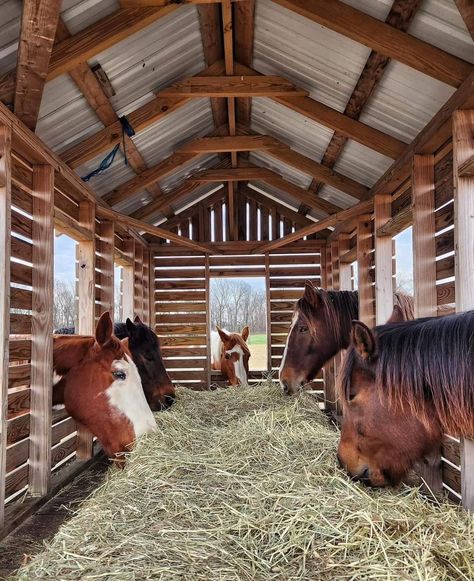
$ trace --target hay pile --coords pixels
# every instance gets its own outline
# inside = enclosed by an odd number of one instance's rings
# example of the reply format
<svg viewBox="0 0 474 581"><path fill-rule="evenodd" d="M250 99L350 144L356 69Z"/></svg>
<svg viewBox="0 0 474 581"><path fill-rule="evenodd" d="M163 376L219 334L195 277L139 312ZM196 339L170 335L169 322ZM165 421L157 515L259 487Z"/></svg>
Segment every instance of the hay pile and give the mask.
<svg viewBox="0 0 474 581"><path fill-rule="evenodd" d="M180 389L178 401L169 413L156 414L159 432L141 441L123 472L112 468L106 482L61 529L41 554L19 572L17 580L48 579L58 580L99 579L127 581L149 579L196 580L395 579L472 579L474 575L474 523L465 513L447 504L439 507L426 503L415 489L404 489L396 494L390 491L372 491L350 482L336 466L335 455L337 436L311 397L284 398L275 385L197 393Z"/></svg>

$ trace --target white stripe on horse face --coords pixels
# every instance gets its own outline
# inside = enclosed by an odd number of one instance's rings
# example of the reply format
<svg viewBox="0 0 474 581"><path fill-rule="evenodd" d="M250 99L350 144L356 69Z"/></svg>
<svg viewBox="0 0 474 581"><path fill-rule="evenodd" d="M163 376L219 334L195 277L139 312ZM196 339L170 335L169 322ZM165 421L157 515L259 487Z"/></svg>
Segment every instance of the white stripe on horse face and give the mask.
<svg viewBox="0 0 474 581"><path fill-rule="evenodd" d="M112 365L112 371L122 371L126 374L126 379L117 379L108 387L106 391L110 404L114 407L122 414L128 418L132 425L135 433L135 438L138 438L145 433L156 430L156 423L152 412L146 400L138 371L134 363L127 354L124 359L115 360Z"/></svg>
<svg viewBox="0 0 474 581"><path fill-rule="evenodd" d="M53 386L60 382L63 377L64 376L60 375L55 371L53 371Z"/></svg>
<svg viewBox="0 0 474 581"><path fill-rule="evenodd" d="M234 362L234 370L236 376L239 380L241 384L247 384L248 380L243 360L244 354L242 347L239 345L235 345L231 350L226 351L226 355L227 354L237 353L239 356L238 360Z"/></svg>
<svg viewBox="0 0 474 581"><path fill-rule="evenodd" d="M282 371L284 367L286 359L289 341L290 341L291 334L293 331L295 327L298 320L298 313L294 313L291 323L286 342L284 351L279 370L279 376Z"/></svg>

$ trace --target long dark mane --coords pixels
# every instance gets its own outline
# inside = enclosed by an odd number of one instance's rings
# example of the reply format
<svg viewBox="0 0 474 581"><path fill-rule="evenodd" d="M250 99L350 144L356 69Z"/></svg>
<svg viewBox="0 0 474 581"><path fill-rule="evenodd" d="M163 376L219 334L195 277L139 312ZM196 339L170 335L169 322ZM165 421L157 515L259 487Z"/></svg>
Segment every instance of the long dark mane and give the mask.
<svg viewBox="0 0 474 581"><path fill-rule="evenodd" d="M391 406L398 406L403 409L409 408L413 414L428 422L433 420L429 416L434 410L444 431L457 435L469 437L474 436L474 310L465 313L438 318L428 318L376 327L377 349L374 365L376 384L381 398ZM352 372L355 364L361 364L355 349L352 344L347 353L339 378L339 394L343 402L347 402L349 398Z"/></svg>
<svg viewBox="0 0 474 581"><path fill-rule="evenodd" d="M357 291L319 291L318 293L322 307L322 312L325 316L330 330L338 344L342 344L345 337L350 336L351 321L358 318L358 295ZM302 316L305 321L310 333L315 336L317 332L317 328L315 316L315 308L303 297L296 302L296 310Z"/></svg>

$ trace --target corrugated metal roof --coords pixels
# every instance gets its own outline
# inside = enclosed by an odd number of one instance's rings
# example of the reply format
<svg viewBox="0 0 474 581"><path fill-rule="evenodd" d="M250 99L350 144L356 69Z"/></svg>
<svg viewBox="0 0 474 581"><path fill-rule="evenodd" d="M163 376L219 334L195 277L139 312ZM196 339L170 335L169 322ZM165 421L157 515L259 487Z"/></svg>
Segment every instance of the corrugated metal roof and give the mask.
<svg viewBox="0 0 474 581"><path fill-rule="evenodd" d="M310 95L320 101L338 110L343 111L356 83L360 73L370 53L370 49L343 36L319 25L269 0L258 0L256 7L255 20L254 53L253 65L259 72L267 74L278 74L290 79L296 84L310 91Z"/></svg>
<svg viewBox="0 0 474 581"><path fill-rule="evenodd" d="M183 181L193 173L201 169L205 169L217 163L218 159L219 159L217 154L207 154L200 157L193 161L182 165L174 172L170 174L158 183L164 192L169 191L175 188Z"/></svg>
<svg viewBox="0 0 474 581"><path fill-rule="evenodd" d="M334 168L338 172L367 186L372 186L377 180L392 164L392 160L357 142L348 140L345 145L341 154Z"/></svg>
<svg viewBox="0 0 474 581"><path fill-rule="evenodd" d="M112 165L103 173L93 177L88 183L100 197L122 183L134 177L135 174L129 165L126 165L121 151L118 151ZM81 166L76 170L79 176L84 177L98 167L105 154L102 153Z"/></svg>
<svg viewBox="0 0 474 581"><path fill-rule="evenodd" d="M279 174L287 180L303 188L308 188L311 183L312 179L309 175L296 169L292 166L286 164L282 162L262 151L251 152L249 156L249 160L257 165L268 168Z"/></svg>
<svg viewBox="0 0 474 581"><path fill-rule="evenodd" d="M120 4L118 0L63 0L61 15L70 33L75 34L92 24L112 13L120 8Z"/></svg>
<svg viewBox="0 0 474 581"><path fill-rule="evenodd" d="M16 67L18 42L20 28L22 4L20 0L0 0L0 75Z"/></svg>
<svg viewBox="0 0 474 581"><path fill-rule="evenodd" d="M182 7L96 56L90 63L100 63L117 94L110 101L119 115L127 114L138 105L152 99L155 92L185 76L193 75L205 68L205 64L197 10L193 4Z"/></svg>

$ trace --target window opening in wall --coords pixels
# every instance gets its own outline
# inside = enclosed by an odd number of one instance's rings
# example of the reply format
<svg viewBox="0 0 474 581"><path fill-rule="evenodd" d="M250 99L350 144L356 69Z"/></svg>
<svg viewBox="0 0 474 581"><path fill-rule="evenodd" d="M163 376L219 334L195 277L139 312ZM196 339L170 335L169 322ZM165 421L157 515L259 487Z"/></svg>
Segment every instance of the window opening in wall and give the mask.
<svg viewBox="0 0 474 581"><path fill-rule="evenodd" d="M241 332L247 324L250 328L250 335L247 341L251 354L248 370L255 371L267 370L267 353L268 349L267 336L266 286L264 277L231 278L223 277L210 278L210 312L211 330L216 330L216 325L230 332Z"/></svg>
<svg viewBox="0 0 474 581"><path fill-rule="evenodd" d="M78 289L77 285L78 281L77 270L78 265L76 257L77 249L77 242L69 236L59 233L56 230L54 240L54 294L53 317L53 325L55 329L78 326Z"/></svg>
<svg viewBox="0 0 474 581"><path fill-rule="evenodd" d="M114 267L114 318L115 322L123 322L123 267L119 265L115 264Z"/></svg>
<svg viewBox="0 0 474 581"><path fill-rule="evenodd" d="M412 227L409 227L394 237L395 243L396 280L396 290L402 290L409 294L413 294L414 290L413 277L413 234Z"/></svg>

